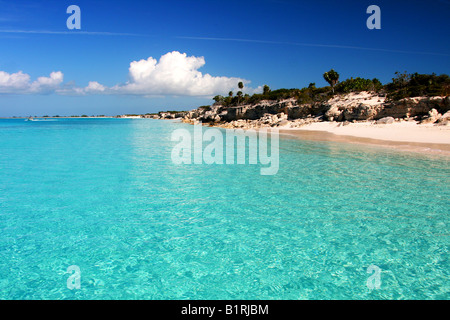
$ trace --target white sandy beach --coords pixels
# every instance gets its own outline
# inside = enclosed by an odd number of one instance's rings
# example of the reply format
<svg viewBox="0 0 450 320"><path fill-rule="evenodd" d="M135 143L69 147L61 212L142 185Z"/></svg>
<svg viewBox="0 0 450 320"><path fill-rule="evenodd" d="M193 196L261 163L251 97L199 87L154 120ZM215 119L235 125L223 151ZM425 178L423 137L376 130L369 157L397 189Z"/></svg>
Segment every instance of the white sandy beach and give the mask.
<svg viewBox="0 0 450 320"><path fill-rule="evenodd" d="M350 123L346 125L338 122L318 122L303 126L299 128L280 128L280 133L296 136L296 137L317 140L329 140L347 142L382 145L410 151L416 151L426 153L436 153L445 154L450 156L450 126L442 126L431 124L418 124L413 121L396 122L391 124L377 124L373 121L365 122Z"/></svg>

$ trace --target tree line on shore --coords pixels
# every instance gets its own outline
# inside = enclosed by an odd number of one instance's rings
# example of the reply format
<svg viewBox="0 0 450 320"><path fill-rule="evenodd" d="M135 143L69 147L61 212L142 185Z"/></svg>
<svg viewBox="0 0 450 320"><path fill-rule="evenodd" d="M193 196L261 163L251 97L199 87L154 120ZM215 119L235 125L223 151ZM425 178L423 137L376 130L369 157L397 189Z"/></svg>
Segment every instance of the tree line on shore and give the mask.
<svg viewBox="0 0 450 320"><path fill-rule="evenodd" d="M216 95L213 99L215 104L219 104L227 107L248 104L255 104L263 100L278 101L285 99L294 98L299 104L314 103L328 100L338 94L345 94L353 92L370 91L386 96L387 101L397 101L404 98L422 96L446 96L450 95L450 77L445 74L440 75L432 74L422 74L414 73L412 74L396 72L394 77L388 84L384 85L376 78L372 79L367 79L359 77L347 79L339 83L339 73L332 69L322 75L329 85L324 87L316 87L315 83L310 83L307 87L300 89L295 88L291 89L284 89L271 90L269 86L264 85L262 94L243 94L242 90L244 86L242 82L237 83L240 90L234 95L231 90L227 96Z"/></svg>

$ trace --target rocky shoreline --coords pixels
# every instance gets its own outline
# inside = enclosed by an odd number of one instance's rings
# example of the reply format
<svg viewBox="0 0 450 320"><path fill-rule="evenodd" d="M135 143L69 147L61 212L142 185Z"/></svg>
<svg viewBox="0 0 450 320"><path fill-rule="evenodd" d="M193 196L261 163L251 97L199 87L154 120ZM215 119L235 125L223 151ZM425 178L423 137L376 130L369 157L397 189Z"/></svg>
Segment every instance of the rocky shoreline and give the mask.
<svg viewBox="0 0 450 320"><path fill-rule="evenodd" d="M186 123L195 124L202 123L207 125L228 128L240 128L245 129L271 127L286 128L299 128L306 125L318 122L339 122L342 126L354 122L373 122L377 124L388 124L396 122L411 121L422 124L450 125L450 96L406 98L395 102L387 101L385 96L369 92L361 92L336 96L327 101L307 104L298 104L294 98L280 101L263 101L254 105L244 105L229 107L225 107L219 104L214 104L209 107L202 107L186 112L162 112L148 117L156 119L180 119Z"/></svg>

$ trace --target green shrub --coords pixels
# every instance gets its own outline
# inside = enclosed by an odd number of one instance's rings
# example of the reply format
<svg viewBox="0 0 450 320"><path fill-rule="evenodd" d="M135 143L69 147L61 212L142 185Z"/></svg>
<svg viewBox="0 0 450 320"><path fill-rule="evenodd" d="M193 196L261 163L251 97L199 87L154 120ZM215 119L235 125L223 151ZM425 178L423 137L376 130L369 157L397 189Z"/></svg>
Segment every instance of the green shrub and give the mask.
<svg viewBox="0 0 450 320"><path fill-rule="evenodd" d="M391 101L396 101L404 98L422 96L448 96L450 93L450 78L448 75L444 74L438 76L435 74L420 74L416 73L412 74L402 73L396 72L396 77L393 78L391 83L387 84L385 88L387 95L387 99Z"/></svg>
<svg viewBox="0 0 450 320"><path fill-rule="evenodd" d="M373 80L358 77L356 78L351 78L344 81L336 85L336 92L341 93L359 92L364 91L378 91L382 88L382 84L378 79L374 78Z"/></svg>

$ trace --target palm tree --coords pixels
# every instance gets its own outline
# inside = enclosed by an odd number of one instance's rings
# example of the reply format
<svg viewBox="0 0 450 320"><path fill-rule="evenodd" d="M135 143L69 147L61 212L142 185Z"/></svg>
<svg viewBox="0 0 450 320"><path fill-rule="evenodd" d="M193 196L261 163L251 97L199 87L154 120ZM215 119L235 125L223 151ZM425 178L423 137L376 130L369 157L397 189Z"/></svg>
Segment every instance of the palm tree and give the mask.
<svg viewBox="0 0 450 320"><path fill-rule="evenodd" d="M216 95L213 99L216 103L222 103L224 98L220 95Z"/></svg>
<svg viewBox="0 0 450 320"><path fill-rule="evenodd" d="M239 82L238 84L238 88L241 90L245 87L244 86L243 82ZM242 91L239 91L237 94L238 98L238 105L240 101L240 98L242 95L243 94Z"/></svg>
<svg viewBox="0 0 450 320"><path fill-rule="evenodd" d="M242 97L243 93L242 91L238 91L237 93L238 101L238 105L240 102L240 98Z"/></svg>
<svg viewBox="0 0 450 320"><path fill-rule="evenodd" d="M332 69L329 71L324 73L323 75L324 79L331 85L334 95L334 86L338 83L339 79L339 74L333 69Z"/></svg>

